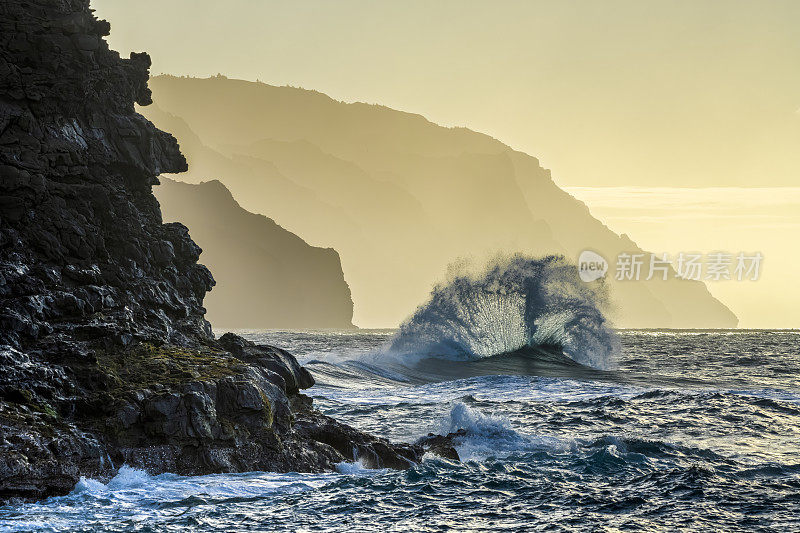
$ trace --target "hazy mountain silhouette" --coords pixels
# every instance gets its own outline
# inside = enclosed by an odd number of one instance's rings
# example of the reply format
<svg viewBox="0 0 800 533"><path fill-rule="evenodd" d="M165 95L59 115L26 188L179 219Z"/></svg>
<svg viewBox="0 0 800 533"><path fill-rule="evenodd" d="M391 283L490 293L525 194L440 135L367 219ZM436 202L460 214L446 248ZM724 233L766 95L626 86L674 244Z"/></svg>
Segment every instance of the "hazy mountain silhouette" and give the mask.
<svg viewBox="0 0 800 533"><path fill-rule="evenodd" d="M203 263L212 270L216 284L203 303L208 310L206 317L217 328L352 328L353 306L349 288L344 279L338 254L334 249L312 247L296 235L282 228L269 218L246 211L236 202L227 188L219 180L190 185L161 177L162 184L154 188L165 222L180 221L188 227L192 238L203 248Z"/></svg>
<svg viewBox="0 0 800 533"><path fill-rule="evenodd" d="M195 182L216 178L227 185L244 208L270 217L316 246L333 246L341 255L345 276L352 290L357 325L395 325L425 299L433 283L441 278L447 264L465 255L481 257L497 252L562 253L573 259L585 248L597 250L612 262L620 251L635 252L640 249L625 236L616 235L591 215L585 205L557 187L535 157L515 151L491 137L462 128L443 128L419 116L375 105L340 103L319 92L216 77L205 79L158 76L151 81L155 104L141 111L156 124L176 136L189 162L189 172L179 179ZM619 325L633 327L735 327L737 318L709 293L702 282L652 280L648 282L612 282Z"/></svg>

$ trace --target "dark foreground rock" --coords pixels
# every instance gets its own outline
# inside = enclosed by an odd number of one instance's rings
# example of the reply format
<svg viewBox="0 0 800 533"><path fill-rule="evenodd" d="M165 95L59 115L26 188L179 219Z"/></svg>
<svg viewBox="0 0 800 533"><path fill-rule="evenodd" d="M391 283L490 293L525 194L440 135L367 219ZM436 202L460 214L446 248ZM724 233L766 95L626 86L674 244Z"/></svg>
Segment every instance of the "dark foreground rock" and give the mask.
<svg viewBox="0 0 800 533"><path fill-rule="evenodd" d="M459 461L460 458L455 448L456 444L467 435L466 429L460 429L455 432L448 433L447 435L438 435L431 433L426 436L421 438L416 441L415 446L422 448L426 452L449 460Z"/></svg>
<svg viewBox="0 0 800 533"><path fill-rule="evenodd" d="M173 136L158 130L134 110L134 103L149 105L148 56L140 53L123 60L103 41L110 25L93 17L87 0L8 0L0 3L0 498L39 498L68 492L82 476L109 477L124 463L156 472L191 474L252 470L323 471L344 460L362 459L370 465L403 468L422 457L423 446L396 445L360 432L316 412L301 391L314 381L289 353L275 348L255 345L231 334L215 340L204 317L203 298L214 282L210 272L197 262L201 251L180 223L164 224L152 188L161 172L179 172L187 167Z"/></svg>
<svg viewBox="0 0 800 533"><path fill-rule="evenodd" d="M45 375L15 383L3 378L0 408L0 497L40 498L70 491L81 476L111 477L122 463L154 472L171 472L188 475L259 470L317 472L332 470L338 462L359 460L370 468L406 468L419 461L429 446L394 444L338 422L314 410L311 399L298 391L313 384L313 378L289 353L273 347L256 345L228 333L220 341L193 348L164 344L140 343L130 348L98 347L71 354L71 361L48 367L12 348L3 349L1 357L22 366L61 373L66 388L72 387L72 393L42 394L37 390L52 385Z"/></svg>

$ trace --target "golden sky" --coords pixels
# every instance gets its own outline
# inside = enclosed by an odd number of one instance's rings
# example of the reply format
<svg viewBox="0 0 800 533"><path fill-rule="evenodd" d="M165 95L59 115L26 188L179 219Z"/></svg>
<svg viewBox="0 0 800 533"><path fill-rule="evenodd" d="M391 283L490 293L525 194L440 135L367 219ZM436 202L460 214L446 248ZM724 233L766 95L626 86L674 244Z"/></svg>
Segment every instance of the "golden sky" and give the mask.
<svg viewBox="0 0 800 533"><path fill-rule="evenodd" d="M562 185L733 186L796 185L800 170L800 2L793 0L716 0L494 1L442 0L375 1L155 0L92 0L93 8L112 23L111 45L122 52L147 49L153 57L153 73L200 76L223 73L230 77L317 89L339 100L371 102L421 114L440 124L465 126L494 136L513 147L539 157Z"/></svg>
<svg viewBox="0 0 800 533"><path fill-rule="evenodd" d="M709 289L740 316L742 327L800 326L797 283L790 282L800 255L796 248L800 198L800 120L800 2L793 0L739 1L735 0L477 1L455 0L386 2L342 0L335 1L201 0L92 0L99 16L112 22L111 45L122 53L145 50L153 56L152 72L203 77L218 73L232 77L319 90L339 100L371 102L421 114L442 125L460 125L492 136L539 159L553 174L555 181L586 202L594 214L619 233L628 233L640 246L653 251L762 251L766 257L762 282L714 284ZM758 187L757 193L737 188Z"/></svg>
<svg viewBox="0 0 800 533"><path fill-rule="evenodd" d="M660 255L665 252L674 264L680 252L711 254L720 251L735 255L742 252L749 256L759 252L764 256L758 281L706 281L710 292L729 307L740 319L740 328L796 328L800 326L798 263L800 256L796 243L800 234L800 187L774 188L706 188L578 187L567 189L572 195L585 202L594 216L601 219L616 233L626 233L643 248Z"/></svg>

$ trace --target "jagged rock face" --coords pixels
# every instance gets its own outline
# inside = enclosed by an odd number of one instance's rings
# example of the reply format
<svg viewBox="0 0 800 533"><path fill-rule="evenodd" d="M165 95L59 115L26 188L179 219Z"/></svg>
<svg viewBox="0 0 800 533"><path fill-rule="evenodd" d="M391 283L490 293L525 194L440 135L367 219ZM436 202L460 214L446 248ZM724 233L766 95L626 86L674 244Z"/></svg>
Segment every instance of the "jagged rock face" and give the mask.
<svg viewBox="0 0 800 533"><path fill-rule="evenodd" d="M203 318L202 298L214 282L208 270L197 264L200 251L181 224L162 224L159 207L150 190L160 172L182 172L187 166L173 136L158 130L134 110L134 102L144 105L151 103L147 82L150 59L146 54L132 54L130 59L121 59L101 38L109 33L109 24L93 17L86 0L10 1L0 4L0 260L0 343L25 347L48 335L61 332L85 338L110 337L124 344L133 338L181 342L208 337L210 328Z"/></svg>
<svg viewBox="0 0 800 533"><path fill-rule="evenodd" d="M174 139L134 112L133 103L149 104L148 76L149 58L143 53L122 61L103 41L110 25L93 17L87 0L8 0L0 3L0 498L37 498L69 492L81 476L108 477L123 463L157 472L192 474L247 470L326 471L342 460L363 457L375 466L406 466L423 455L424 446L394 445L336 422L312 409L311 400L298 392L313 385L312 376L282 349L255 345L230 333L215 341L203 316L202 298L214 282L208 270L197 263L200 252L180 223L164 224L151 189L159 173L182 171L186 165Z"/></svg>
<svg viewBox="0 0 800 533"><path fill-rule="evenodd" d="M150 190L159 173L184 171L187 165L173 137L160 131L134 111L134 103L151 103L147 82L150 60L146 54L134 54L125 61L102 40L110 25L93 17L87 0L10 1L0 2L0 371L0 496L41 496L69 491L80 474L97 474L110 467L108 437L79 422L105 413L94 407L109 399L107 381L113 375L103 370L95 351L110 350L142 341L196 345L210 340L210 329L203 317L202 298L214 282L208 270L197 264L200 251L181 224L162 225L159 207Z"/></svg>

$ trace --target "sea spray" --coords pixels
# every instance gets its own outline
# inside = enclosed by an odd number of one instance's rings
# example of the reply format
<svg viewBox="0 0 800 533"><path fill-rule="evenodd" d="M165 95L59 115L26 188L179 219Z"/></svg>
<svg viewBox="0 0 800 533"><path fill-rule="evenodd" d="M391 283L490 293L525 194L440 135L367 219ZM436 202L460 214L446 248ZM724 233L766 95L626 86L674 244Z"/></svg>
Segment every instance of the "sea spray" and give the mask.
<svg viewBox="0 0 800 533"><path fill-rule="evenodd" d="M620 343L602 311L608 307L607 287L601 281L586 283L580 280L576 267L561 256L537 258L516 255L506 258L498 258L478 271L470 263L462 262L450 267L447 280L434 288L428 301L422 305L401 326L385 353L407 358L439 357L468 360L513 352L525 347L550 347L560 350L576 362L605 370L611 365Z"/></svg>
<svg viewBox="0 0 800 533"><path fill-rule="evenodd" d="M447 416L440 421L438 431L441 435L463 430L463 436L456 439L454 443L461 459L465 461L481 461L488 457L502 457L511 454L542 450L556 450L565 448L565 442L560 439L530 435L515 429L511 421L505 416L484 413L477 409L470 407L461 401L455 401Z"/></svg>

